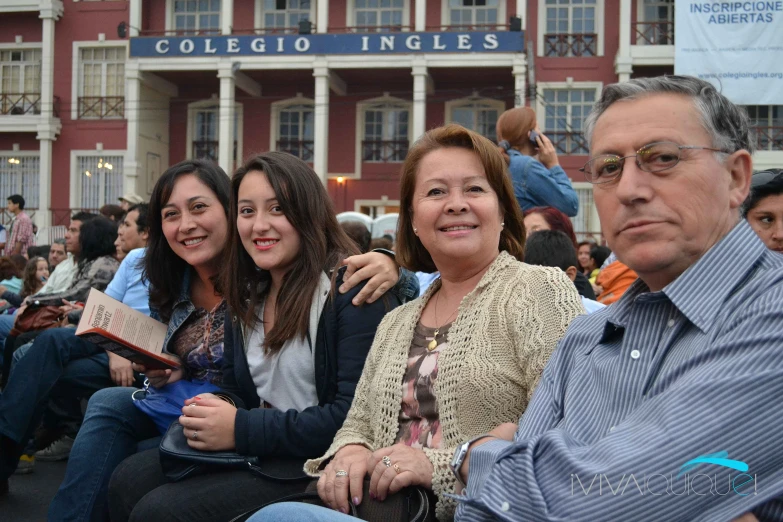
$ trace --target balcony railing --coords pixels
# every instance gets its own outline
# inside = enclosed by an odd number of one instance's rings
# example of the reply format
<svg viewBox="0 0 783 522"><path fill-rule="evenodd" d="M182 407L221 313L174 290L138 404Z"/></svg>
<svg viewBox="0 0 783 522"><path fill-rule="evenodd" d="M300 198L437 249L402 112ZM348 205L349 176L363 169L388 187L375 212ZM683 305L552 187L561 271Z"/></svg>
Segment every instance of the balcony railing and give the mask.
<svg viewBox="0 0 783 522"><path fill-rule="evenodd" d="M0 93L0 114L7 115L40 115L40 109L41 93Z"/></svg>
<svg viewBox="0 0 783 522"><path fill-rule="evenodd" d="M657 21L655 22L636 22L632 24L634 38L637 45L674 45L674 23L667 21Z"/></svg>
<svg viewBox="0 0 783 522"><path fill-rule="evenodd" d="M330 27L328 32L341 33L370 33L374 32L381 33L393 33L407 31L411 30L410 26L396 25L366 25L364 26L336 27Z"/></svg>
<svg viewBox="0 0 783 522"><path fill-rule="evenodd" d="M113 96L99 97L78 97L78 118L91 119L120 119L124 117L124 96Z"/></svg>
<svg viewBox="0 0 783 522"><path fill-rule="evenodd" d="M555 147L558 154L567 155L584 155L588 154L588 146L582 132L570 132L546 131L545 134L552 142Z"/></svg>
<svg viewBox="0 0 783 522"><path fill-rule="evenodd" d="M303 160L309 162L313 162L314 152L314 142L311 140L294 140L282 139L277 141L277 150L291 154L298 157Z"/></svg>
<svg viewBox="0 0 783 522"><path fill-rule="evenodd" d="M775 126L763 127L755 126L750 129L755 134L757 141L757 150L764 151L783 151L783 127L773 127Z"/></svg>
<svg viewBox="0 0 783 522"><path fill-rule="evenodd" d="M377 140L364 140L362 143L362 161L383 163L392 162L402 162L407 154L409 145L408 140L399 140L393 141L385 140L381 141Z"/></svg>
<svg viewBox="0 0 783 522"><path fill-rule="evenodd" d="M173 29L169 30L143 30L139 31L139 35L144 37L159 36L219 36L221 33L219 26L218 28L191 29L189 30L181 29L177 30Z"/></svg>
<svg viewBox="0 0 783 522"><path fill-rule="evenodd" d="M504 30L509 30L509 24L499 23L492 24L466 24L444 25L427 26L425 31L444 32L470 32L474 31L478 32L489 31Z"/></svg>
<svg viewBox="0 0 783 522"><path fill-rule="evenodd" d="M597 34L546 34L544 37L544 46L545 50L544 55L550 57L587 57L596 56L597 52Z"/></svg>

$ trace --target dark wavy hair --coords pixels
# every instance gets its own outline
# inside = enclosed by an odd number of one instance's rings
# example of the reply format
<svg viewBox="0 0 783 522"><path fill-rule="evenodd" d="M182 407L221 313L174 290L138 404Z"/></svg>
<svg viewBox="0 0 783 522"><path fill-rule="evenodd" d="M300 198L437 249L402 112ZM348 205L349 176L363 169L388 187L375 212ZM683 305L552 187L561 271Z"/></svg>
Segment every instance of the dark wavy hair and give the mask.
<svg viewBox="0 0 783 522"><path fill-rule="evenodd" d="M299 234L301 251L284 277L276 302L276 322L273 328L265 333L264 348L267 353L278 352L287 340L300 336L304 338L309 328L310 298L317 287L322 273L332 270L347 256L360 253L357 246L338 224L332 202L322 182L308 164L291 154L280 152L267 152L250 159L236 171L231 182L231 203L229 221L233 224L229 231L229 250L225 264L222 287L229 307L239 317L246 328L253 329L259 320L255 310L266 296L257 291L259 284L270 280L269 273L258 268L242 244L236 225L238 212L238 192L242 181L249 172L262 172L272 187L278 202L286 218ZM333 283L337 271L332 274Z"/></svg>
<svg viewBox="0 0 783 522"><path fill-rule="evenodd" d="M18 269L16 265L10 258L11 257L3 256L0 259L0 280L6 280L11 279L14 277L18 278L20 274Z"/></svg>
<svg viewBox="0 0 783 522"><path fill-rule="evenodd" d="M102 216L99 216L92 219L82 222L79 237L80 252L79 257L79 267L102 256L114 256L116 253L116 248L114 244L117 238L117 223L110 220Z"/></svg>
<svg viewBox="0 0 783 522"><path fill-rule="evenodd" d="M174 303L182 291L183 274L190 269L189 265L172 250L162 231L162 207L167 204L178 178L187 175L194 175L214 193L228 216L230 182L228 177L220 167L211 161L203 160L186 160L172 166L163 173L154 187L149 203L149 236L144 263L143 277L149 284L150 305L156 309L165 323L169 320Z"/></svg>

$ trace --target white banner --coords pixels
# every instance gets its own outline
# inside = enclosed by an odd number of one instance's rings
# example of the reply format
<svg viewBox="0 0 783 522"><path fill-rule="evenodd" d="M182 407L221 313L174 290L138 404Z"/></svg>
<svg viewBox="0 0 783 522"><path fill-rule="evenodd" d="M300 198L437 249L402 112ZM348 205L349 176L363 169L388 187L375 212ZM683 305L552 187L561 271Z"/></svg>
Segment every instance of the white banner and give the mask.
<svg viewBox="0 0 783 522"><path fill-rule="evenodd" d="M733 102L744 105L783 105L783 0L719 1L675 0L675 74L690 75L710 81Z"/></svg>

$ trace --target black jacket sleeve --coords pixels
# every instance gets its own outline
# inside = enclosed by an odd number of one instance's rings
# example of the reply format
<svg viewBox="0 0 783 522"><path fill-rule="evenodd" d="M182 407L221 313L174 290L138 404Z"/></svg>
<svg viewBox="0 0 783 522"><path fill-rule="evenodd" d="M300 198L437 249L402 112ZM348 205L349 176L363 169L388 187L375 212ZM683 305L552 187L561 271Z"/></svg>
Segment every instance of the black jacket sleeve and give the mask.
<svg viewBox="0 0 783 522"><path fill-rule="evenodd" d="M246 369L246 365L237 367L235 359L238 355L244 358L244 350L241 335L241 329L232 319L231 310L226 310L224 328L224 354L223 371L220 394L227 396L234 402L238 409L245 409L259 406L260 401L252 389L240 385L237 372Z"/></svg>
<svg viewBox="0 0 783 522"><path fill-rule="evenodd" d="M352 402L356 387L377 328L390 306L388 299L380 299L373 303L355 307L350 301L361 290L360 286L345 294L336 293L334 299L326 303L319 325L318 339L316 343L327 343L321 348L336 356L337 382L333 401L308 408L300 412L258 408L247 410L239 409L235 421L235 436L237 452L245 455L305 458L321 455L327 450L337 431L342 425Z"/></svg>
<svg viewBox="0 0 783 522"><path fill-rule="evenodd" d="M0 298L5 300L10 304L15 307L20 307L23 301L23 299L20 294L15 293L10 291L5 291Z"/></svg>

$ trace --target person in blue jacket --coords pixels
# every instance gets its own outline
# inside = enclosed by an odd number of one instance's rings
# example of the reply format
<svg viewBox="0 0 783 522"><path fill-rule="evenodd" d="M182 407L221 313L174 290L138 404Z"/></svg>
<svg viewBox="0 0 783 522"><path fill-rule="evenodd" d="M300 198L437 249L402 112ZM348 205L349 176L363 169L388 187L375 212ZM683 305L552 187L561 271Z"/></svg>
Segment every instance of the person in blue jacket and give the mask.
<svg viewBox="0 0 783 522"><path fill-rule="evenodd" d="M224 269L220 282L229 310L225 321L223 381L218 393L202 393L186 401L180 421L191 448L204 451L234 451L243 455L287 460L287 468L300 474L305 460L324 453L345 420L377 328L386 312L400 303L394 295L358 307L351 304L363 284L344 294L335 291L343 282L344 269L337 269L344 258L359 251L338 223L326 189L313 170L305 162L287 153L269 152L250 159L232 177L228 243L222 262ZM309 482L302 472L302 481L281 481L262 478L244 470L210 472L170 484L163 475L157 449L130 456L116 469L109 486L109 508L112 522L155 520L200 522L228 520L248 510L295 493L304 492Z"/></svg>
<svg viewBox="0 0 783 522"><path fill-rule="evenodd" d="M504 112L497 121L496 130L500 149L508 163L516 197L523 211L536 207L551 206L571 217L577 216L579 204L578 197L568 176L559 164L556 149L550 140L538 130L535 111L528 107L518 107Z"/></svg>

